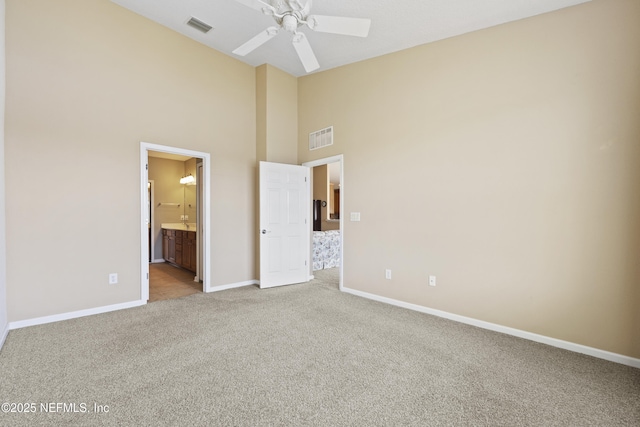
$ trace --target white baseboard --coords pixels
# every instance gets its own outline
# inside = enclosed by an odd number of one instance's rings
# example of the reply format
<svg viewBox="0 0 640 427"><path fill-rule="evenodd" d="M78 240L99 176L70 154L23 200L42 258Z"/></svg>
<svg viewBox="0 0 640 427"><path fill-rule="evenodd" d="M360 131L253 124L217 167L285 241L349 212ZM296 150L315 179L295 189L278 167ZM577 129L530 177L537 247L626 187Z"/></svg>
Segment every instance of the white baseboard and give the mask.
<svg viewBox="0 0 640 427"><path fill-rule="evenodd" d="M640 359L635 358L599 349L582 345L549 337L500 325L442 311L373 294L349 288L343 288L344 292L369 299L424 313L444 318L458 322L514 336L579 353L637 368L640 368Z"/></svg>
<svg viewBox="0 0 640 427"><path fill-rule="evenodd" d="M130 302L105 306L65 313L18 321L10 322L7 331L15 329L49 323L103 313L145 305L148 302L144 300L139 300ZM248 281L210 287L206 292L214 292L229 289L258 284L257 280Z"/></svg>
<svg viewBox="0 0 640 427"><path fill-rule="evenodd" d="M254 285L258 285L260 281L256 280L249 280L251 281L246 281L228 284L215 286L212 286L206 290L207 293L220 291L247 286Z"/></svg>
<svg viewBox="0 0 640 427"><path fill-rule="evenodd" d="M9 327L11 330L25 327L32 326L77 318L91 315L104 313L124 309L145 305L147 302L143 300L139 300L135 301L105 306L65 313L18 321L10 322Z"/></svg>
<svg viewBox="0 0 640 427"><path fill-rule="evenodd" d="M150 262L152 263L164 263L165 261L165 259L161 258L159 259L155 259Z"/></svg>
<svg viewBox="0 0 640 427"><path fill-rule="evenodd" d="M3 346L8 335L9 329L9 324L7 324L2 332L0 332L0 350L1 350Z"/></svg>

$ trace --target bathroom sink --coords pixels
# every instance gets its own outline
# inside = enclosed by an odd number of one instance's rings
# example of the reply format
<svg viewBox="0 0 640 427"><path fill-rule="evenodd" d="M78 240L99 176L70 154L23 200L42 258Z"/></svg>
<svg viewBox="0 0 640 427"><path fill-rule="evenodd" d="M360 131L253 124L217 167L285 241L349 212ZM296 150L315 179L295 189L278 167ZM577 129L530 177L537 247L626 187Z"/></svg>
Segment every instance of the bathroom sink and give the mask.
<svg viewBox="0 0 640 427"><path fill-rule="evenodd" d="M189 223L185 224L181 223L161 223L161 228L174 230L191 231L196 232L196 224L194 223Z"/></svg>

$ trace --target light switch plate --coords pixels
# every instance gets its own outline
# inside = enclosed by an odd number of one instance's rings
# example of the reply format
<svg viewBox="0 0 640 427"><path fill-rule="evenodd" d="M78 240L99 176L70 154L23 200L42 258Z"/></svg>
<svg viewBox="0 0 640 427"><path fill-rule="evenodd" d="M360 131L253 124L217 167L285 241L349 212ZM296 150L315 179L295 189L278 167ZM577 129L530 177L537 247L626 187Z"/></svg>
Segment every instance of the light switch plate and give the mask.
<svg viewBox="0 0 640 427"><path fill-rule="evenodd" d="M360 221L360 213L358 212L351 212L350 215L350 220L355 222Z"/></svg>

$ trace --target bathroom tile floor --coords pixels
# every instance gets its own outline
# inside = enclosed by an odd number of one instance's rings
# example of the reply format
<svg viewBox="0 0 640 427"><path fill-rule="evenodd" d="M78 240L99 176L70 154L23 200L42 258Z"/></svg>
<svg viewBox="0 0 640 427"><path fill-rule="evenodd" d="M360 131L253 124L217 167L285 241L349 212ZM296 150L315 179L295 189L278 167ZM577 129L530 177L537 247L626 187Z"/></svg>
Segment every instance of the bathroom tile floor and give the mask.
<svg viewBox="0 0 640 427"><path fill-rule="evenodd" d="M149 298L148 302L152 302L182 297L190 295L195 293L202 292L202 283L194 282L194 273L171 265L167 263L153 263L149 265L150 278L149 293Z"/></svg>

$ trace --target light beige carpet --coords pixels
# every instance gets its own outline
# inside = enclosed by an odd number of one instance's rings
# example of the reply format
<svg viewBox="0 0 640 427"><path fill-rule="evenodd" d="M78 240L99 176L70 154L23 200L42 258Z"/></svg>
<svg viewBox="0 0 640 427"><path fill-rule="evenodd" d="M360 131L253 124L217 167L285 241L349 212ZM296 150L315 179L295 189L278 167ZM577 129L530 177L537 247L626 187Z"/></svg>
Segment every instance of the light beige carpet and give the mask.
<svg viewBox="0 0 640 427"><path fill-rule="evenodd" d="M640 425L640 370L344 294L338 291L334 272L320 272L317 277L333 274L333 279L264 290L251 286L211 294L198 294L121 311L11 331L0 354L0 401L35 405L35 413L0 413L0 426L54 425L289 426L635 426ZM42 407L56 410L75 409L79 412L45 413Z"/></svg>

